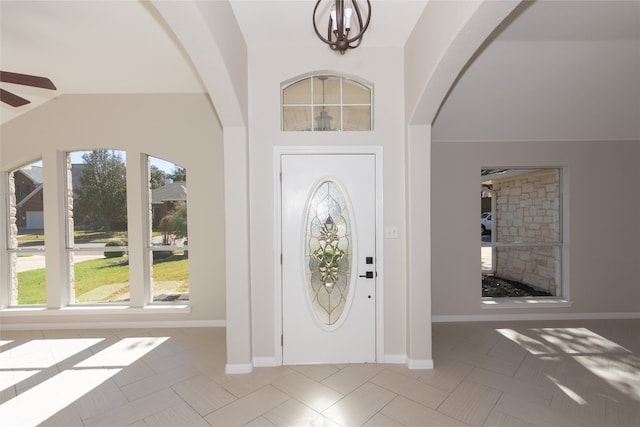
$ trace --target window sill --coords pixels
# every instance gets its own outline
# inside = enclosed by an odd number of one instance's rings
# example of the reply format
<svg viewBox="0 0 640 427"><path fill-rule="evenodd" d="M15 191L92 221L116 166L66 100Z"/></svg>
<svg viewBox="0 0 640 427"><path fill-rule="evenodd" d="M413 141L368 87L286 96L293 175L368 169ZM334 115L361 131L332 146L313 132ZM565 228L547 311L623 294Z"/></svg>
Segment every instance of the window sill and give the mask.
<svg viewBox="0 0 640 427"><path fill-rule="evenodd" d="M184 304L176 305L158 305L149 305L145 307L135 307L111 305L99 306L94 305L90 306L75 306L59 308L35 307L15 307L5 308L0 310L0 316L5 317L40 316L88 315L94 314L105 315L140 314L152 314L156 313L167 314L184 314L189 313L191 309L189 305Z"/></svg>
<svg viewBox="0 0 640 427"><path fill-rule="evenodd" d="M481 309L501 309L524 308L528 309L535 308L549 308L570 307L573 303L568 300L560 298L482 298L481 305Z"/></svg>

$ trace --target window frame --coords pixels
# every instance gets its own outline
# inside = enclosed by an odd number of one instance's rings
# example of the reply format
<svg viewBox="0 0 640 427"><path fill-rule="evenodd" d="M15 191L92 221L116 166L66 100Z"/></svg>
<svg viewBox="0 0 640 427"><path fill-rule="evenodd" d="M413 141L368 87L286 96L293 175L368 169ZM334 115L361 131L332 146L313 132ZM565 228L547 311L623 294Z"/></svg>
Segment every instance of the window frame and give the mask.
<svg viewBox="0 0 640 427"><path fill-rule="evenodd" d="M125 179L128 181L129 177L126 171L127 165L126 158L127 154L126 150L121 149L103 148L93 148L73 151L65 151L64 154L66 176L63 194L67 195L66 201L63 205L65 210L65 223L66 227L65 240L65 250L67 270L66 274L68 278L66 293L68 296L67 306L71 307L100 306L131 306L131 299L127 302L110 301L106 302L78 302L75 290L75 265L74 254L85 254L99 252L103 253L108 252L123 252L129 255L129 245L123 246L106 246L97 248L93 247L80 247L75 244L75 224L74 220L75 216L73 212L75 200L73 196L74 190L73 185L72 164L71 154L80 152L84 153L96 150L102 150L115 151L124 155L125 171ZM127 283L130 295L132 291L131 272L129 266L127 269L128 281ZM127 196L126 200L127 216L127 224L129 220L129 205ZM127 243L129 239L129 234L127 231ZM124 184L128 187L128 182ZM67 196L71 193L71 197Z"/></svg>
<svg viewBox="0 0 640 427"><path fill-rule="evenodd" d="M558 208L559 212L558 219L558 240L549 242L501 242L496 239L497 220L496 215L496 199L492 199L492 235L491 242L481 242L481 248L486 247L492 248L492 268L495 272L495 256L497 248L517 248L548 247L559 248L559 259L558 266L560 270L557 275L561 283L555 285L560 294L549 296L505 297L484 297L480 295L482 309L509 308L529 308L568 307L572 305L569 290L569 240L567 222L568 224L568 168L560 166L514 166L486 167L482 166L481 170L489 169L504 170L558 170ZM489 272L481 268L481 274ZM497 193L491 188L494 198ZM483 185L482 190L487 191Z"/></svg>
<svg viewBox="0 0 640 427"><path fill-rule="evenodd" d="M6 196L3 201L7 204L1 204L2 211L6 213L4 228L6 234L3 243L5 249L2 263L6 263L6 268L2 268L6 275L5 277L7 285L6 292L6 301L2 301L2 307L15 308L40 308L47 305L46 282L46 275L45 278L45 301L41 303L27 304L18 304L19 297L18 290L19 283L18 279L17 262L13 263L13 258L22 255L32 255L45 256L44 267L46 272L46 258L45 253L46 237L41 246L33 247L21 247L17 241L18 235L18 227L17 223L19 222L17 206L18 189L15 183L15 173L28 167L44 161L40 158L35 160L29 161L14 169L9 170L2 175L4 183L3 185ZM15 236L16 242L15 247L12 243L13 236L13 229L10 212L12 208L16 208L15 225ZM44 190L44 175L43 181L39 187L42 193ZM42 207L43 217L44 219L45 206L43 198ZM44 165L40 166L44 172ZM11 189L12 181L14 189ZM46 236L46 231L42 234Z"/></svg>
<svg viewBox="0 0 640 427"><path fill-rule="evenodd" d="M0 311L3 316L14 317L30 316L36 313L45 316L57 316L63 313L108 316L119 316L124 312L132 314L168 313L185 314L191 312L191 302L182 299L161 304L152 304L150 273L150 253L146 251L146 221L150 220L145 213L144 193L148 186L145 182L146 170L142 162L149 155L143 152L118 147L110 149L121 153L126 167L128 246L110 247L99 246L99 252L128 250L129 256L129 291L131 296L127 301L101 302L76 302L71 284L74 274L70 253L91 251L97 248L75 248L69 242L69 232L73 233L73 224L69 224L70 213L68 200L71 175L69 154L76 151L85 152L103 148L86 147L57 150L53 153L44 153L41 157L18 164L9 165L0 172L0 178L3 182L0 186L0 211L4 213L0 235ZM43 180L47 180L47 186L43 185L44 197L55 199L44 216L45 223L54 225L47 239L47 248L37 248L37 252L45 255L45 273L47 278L54 278L53 282L46 283L45 304L16 305L11 303L11 286L10 265L12 253L25 252L24 248L13 248L9 241L11 237L9 176L14 171L40 161L43 165ZM35 251L31 247L25 251Z"/></svg>
<svg viewBox="0 0 640 427"><path fill-rule="evenodd" d="M280 130L284 132L324 132L328 130L316 130L314 122L317 108L324 107L338 108L340 113L339 127L334 130L328 131L349 132L366 132L374 130L374 88L372 84L355 77L341 74L325 73L315 73L302 76L286 81L281 84L280 97L280 111L281 121ZM339 79L340 90L338 103L316 103L314 93L314 79L320 78L334 78ZM310 109L311 115L311 128L305 130L285 129L285 107L306 107ZM344 107L369 107L369 128L354 130L344 129ZM291 104L285 103L285 90L305 80L309 80L310 91L309 95L310 103L305 103ZM355 83L367 89L369 94L369 103L344 103L343 89L345 80Z"/></svg>
<svg viewBox="0 0 640 427"><path fill-rule="evenodd" d="M173 251L188 251L188 245L154 245L153 240L153 220L155 208L152 203L151 172L151 158L174 164L174 166L184 168L187 173L186 167L146 153L142 153L144 160L143 174L146 176L146 185L145 193L147 196L145 201L148 213L143 220L144 228L145 232L143 233L144 249L148 255L148 265L144 266L149 270L148 281L144 284L148 291L149 298L146 305L161 306L174 306L181 303L189 304L191 299L191 288L187 292L189 298L185 300L157 301L154 298L155 295L153 273L154 259L154 252ZM187 199L185 200L188 213L188 190L187 193ZM188 187L188 180L184 182ZM187 230L188 228L188 214L187 216ZM185 240L188 241L188 234Z"/></svg>

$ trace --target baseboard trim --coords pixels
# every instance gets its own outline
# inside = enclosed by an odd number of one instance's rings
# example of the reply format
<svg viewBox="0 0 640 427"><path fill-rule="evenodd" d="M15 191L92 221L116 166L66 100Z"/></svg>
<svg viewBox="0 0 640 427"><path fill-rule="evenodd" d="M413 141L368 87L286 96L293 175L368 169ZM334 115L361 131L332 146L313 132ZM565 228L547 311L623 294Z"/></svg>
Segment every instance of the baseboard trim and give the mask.
<svg viewBox="0 0 640 427"><path fill-rule="evenodd" d="M432 316L432 323L461 322L494 321L524 321L547 320L613 320L640 319L640 312L614 312L612 313L540 313L518 314L499 314L465 315L440 315Z"/></svg>
<svg viewBox="0 0 640 427"><path fill-rule="evenodd" d="M408 363L407 364L409 369L414 370L419 370L434 369L434 363L432 359L428 359L416 360L409 359Z"/></svg>
<svg viewBox="0 0 640 427"><path fill-rule="evenodd" d="M202 321L194 320L189 321L140 321L118 322L65 322L53 323L49 322L45 323L2 323L2 329L6 331L37 330L61 330L106 329L111 329L168 328L183 328L206 327L226 327L226 320L206 320Z"/></svg>
<svg viewBox="0 0 640 427"><path fill-rule="evenodd" d="M394 364L406 364L407 362L407 356L404 354L388 354L384 355L383 363Z"/></svg>
<svg viewBox="0 0 640 427"><path fill-rule="evenodd" d="M225 367L225 374L247 374L252 372L253 370L253 365L251 364L226 364Z"/></svg>
<svg viewBox="0 0 640 427"><path fill-rule="evenodd" d="M253 359L253 366L256 367L275 367L280 366L283 364L278 362L277 362L275 358L271 357L256 357L254 358Z"/></svg>

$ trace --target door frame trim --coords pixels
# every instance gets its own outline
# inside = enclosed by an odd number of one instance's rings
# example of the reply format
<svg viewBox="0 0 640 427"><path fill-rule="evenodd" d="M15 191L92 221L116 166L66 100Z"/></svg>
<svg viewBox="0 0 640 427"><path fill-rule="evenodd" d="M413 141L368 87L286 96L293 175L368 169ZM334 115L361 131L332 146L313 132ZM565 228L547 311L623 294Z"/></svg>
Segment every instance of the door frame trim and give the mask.
<svg viewBox="0 0 640 427"><path fill-rule="evenodd" d="M376 361L381 364L384 360L384 286L383 223L383 148L379 146L301 147L275 146L273 150L274 226L274 255L273 259L274 271L274 337L275 361L277 365L283 365L283 350L281 338L283 329L282 296L282 266L281 262L282 246L282 231L281 186L280 176L281 170L281 156L286 155L315 155L319 154L350 155L374 155L375 159L376 211L375 223L376 237L375 241L377 278L376 279L376 308L375 312L376 322Z"/></svg>

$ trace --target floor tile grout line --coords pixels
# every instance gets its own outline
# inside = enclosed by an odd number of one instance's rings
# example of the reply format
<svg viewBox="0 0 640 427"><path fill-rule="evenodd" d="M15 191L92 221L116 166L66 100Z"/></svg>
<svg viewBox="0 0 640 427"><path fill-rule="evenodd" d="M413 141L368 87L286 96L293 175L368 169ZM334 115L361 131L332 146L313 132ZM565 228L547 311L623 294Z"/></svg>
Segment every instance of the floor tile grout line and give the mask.
<svg viewBox="0 0 640 427"><path fill-rule="evenodd" d="M391 393L396 394L392 400L394 400L398 397L402 397L413 402L417 403L426 408L432 410L437 410L436 408L432 408L423 403L403 394L396 392L384 386L375 383L371 383L371 384L381 388ZM439 391L443 391L427 384L423 383L416 379L415 381L419 383L433 388ZM446 399L445 397L437 406L439 407ZM386 407L390 402L385 405ZM446 396L448 397L449 392ZM370 382L371 380L367 381Z"/></svg>
<svg viewBox="0 0 640 427"><path fill-rule="evenodd" d="M449 390L445 390L426 381L426 374L417 376L409 375L405 375L405 372L399 371L388 367L382 366L382 369L367 379L357 387L346 394L339 393L343 396L339 401L355 391L359 388L368 383L384 389L393 397L384 405L380 408L363 423L365 423L369 421L378 414L381 414L388 405L396 399L407 396L394 392L387 387L387 385L383 386L374 383L377 377L385 373L386 372L395 375L402 375L404 379L400 381L417 381L418 383L426 385L442 392L447 397L453 395L463 382L468 381L475 383L477 383L497 391L496 396L496 401L490 406L485 406L483 410L489 410L481 423L486 423L487 417L491 417L491 413L499 407L499 402L509 395L508 391L510 386L509 382L503 383L496 383L490 382L486 384L493 384L491 385L486 385L483 381L477 382L472 379L473 372L477 372L481 370L485 370L499 376L504 378L505 382L509 378L519 384L521 383L525 384L529 383L538 385L538 379L543 380L545 371L552 373L559 369L563 372L567 371L567 367L572 372L573 365L569 366L567 365L573 358L577 354L570 354L554 355L558 357L549 358L548 360L541 360L539 356L532 355L529 351L515 363L511 362L515 368L512 372L505 371L497 372L492 369L488 369L488 366L494 366L481 363L470 364L463 361L459 361L452 365L454 368L450 371L445 370L440 372L448 377L448 381L444 382L434 381L437 384L455 383L449 387ZM218 380L223 380L222 383L229 384L224 381L224 377L221 377L218 372L218 369L210 370L203 367L201 357L198 357L198 364L194 364L194 372L192 377L201 377L209 379L223 390L233 396L234 402L248 395L241 396L237 396L230 392L230 389L227 389L224 384L219 383ZM544 407L551 408L551 399L536 399L534 400L528 399L526 394L521 397L519 394L513 398L515 398L524 404L528 401L532 406L532 410L535 411L535 407L539 406ZM597 415L597 421L603 423L610 422L607 414L614 409L614 403L605 397L604 403ZM166 388L170 389L175 396L180 396L176 400L180 406L184 402L195 411L195 408L189 404L188 399L180 395L176 391L176 386L184 381L188 381L188 378L182 378L181 380L175 382L171 381L167 382L170 383ZM608 360L613 360L622 359L622 356L627 356L630 354L635 357L636 353L632 351L629 353L611 353L604 351L601 353L599 352L594 354L590 353L586 354L587 355L604 357ZM274 379L270 383L265 383L256 389L252 389L252 393L257 391L264 387L270 385L280 392L285 393L287 398L286 402L296 401L305 407L310 409L315 413L319 413L293 397L278 387L274 385ZM306 378L315 383L328 386L322 382L341 371L345 367L340 367L339 369L329 376L319 380L312 378L302 371L296 371L295 369L291 369L291 371L301 375ZM502 356L514 356L518 353L514 353L507 347L503 346L507 353L496 353L491 356L487 354L484 355L491 357L499 356L495 359L500 360ZM582 374L578 374L578 382L583 383L592 380L593 373L586 372ZM640 367L634 365L625 371L630 372L632 376L634 372L640 372ZM167 358L174 357L180 358L183 353L181 352L175 352L173 353L168 353ZM427 406L422 401L417 401L407 397L407 399L424 407L431 409L434 409ZM500 342L496 342L488 352L497 351L496 349L500 346ZM551 415L545 415L548 417L560 416L557 410L551 412ZM440 356L443 360L450 359L446 351ZM625 333L627 334L622 337L629 338L630 334L636 333L635 329ZM610 392L606 392L611 396L614 396L613 392L618 390L609 386ZM45 375L40 379L36 379L35 384L45 381ZM121 390L123 386L118 385L114 380L113 385L119 390ZM214 364L223 364L217 357L216 361L210 361ZM554 395L560 392L555 388L552 389ZM442 403L446 401L446 397L438 406L436 409L441 408ZM56 364L57 371L60 372L61 368L59 364ZM600 335L607 336L606 332L599 331ZM6 397L11 391L11 389L7 389L10 391L4 391ZM29 337L24 340L25 342L35 338ZM527 368L527 364L530 363L536 364ZM633 398L633 395L625 394L629 398ZM198 415L203 419L208 415ZM157 374L158 370L156 369L150 369ZM258 379L261 383L263 378L259 376ZM607 388L607 383L603 383L602 386ZM72 416L71 411L73 409L69 409L69 416ZM264 416L269 411L266 411L260 416ZM144 360L141 362L147 364L148 360ZM125 401L130 402L127 397L125 395ZM451 341L455 341L457 338L453 337ZM531 379L531 381L526 381L527 377ZM15 390L16 386L12 385L11 387ZM319 415L326 416L323 412ZM170 358L166 360L170 364ZM519 376L521 372L525 376ZM329 387L338 393L339 391ZM600 378L598 382L603 382ZM393 387L393 383L388 385ZM591 418L592 422L596 418ZM190 345L187 341L186 346ZM51 336L47 336L47 338L52 338ZM537 363L542 363L541 365L537 365ZM532 397L541 397L537 395ZM155 360L152 356L151 360ZM512 361L516 361L513 357ZM495 386L499 386L496 390ZM27 389L22 391L23 392L29 389ZM117 414L115 411L114 416ZM81 422L85 425L84 421ZM15 394L18 394L16 390ZM488 329L490 332L491 328ZM269 378L266 379L268 382ZM461 373L464 375L459 375ZM193 350L197 351L201 350Z"/></svg>

